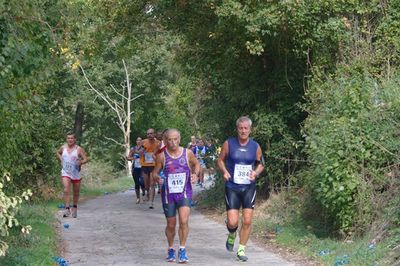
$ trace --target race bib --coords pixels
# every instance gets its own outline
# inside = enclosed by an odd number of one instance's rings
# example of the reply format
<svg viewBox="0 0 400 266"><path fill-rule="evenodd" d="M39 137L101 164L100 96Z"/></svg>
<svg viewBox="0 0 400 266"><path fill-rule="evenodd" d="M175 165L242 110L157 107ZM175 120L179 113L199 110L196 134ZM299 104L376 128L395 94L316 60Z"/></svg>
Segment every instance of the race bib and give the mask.
<svg viewBox="0 0 400 266"><path fill-rule="evenodd" d="M145 163L154 163L153 153L151 152L145 152L144 155L145 159Z"/></svg>
<svg viewBox="0 0 400 266"><path fill-rule="evenodd" d="M250 184L250 176L252 169L252 165L247 165L235 164L234 173L234 183L239 184Z"/></svg>
<svg viewBox="0 0 400 266"><path fill-rule="evenodd" d="M70 174L74 174L76 172L80 170L78 168L77 170L77 165L75 163L67 162L63 162L63 169L66 173Z"/></svg>
<svg viewBox="0 0 400 266"><path fill-rule="evenodd" d="M134 161L134 165L136 168L140 168L141 166L140 162L140 158L136 158Z"/></svg>
<svg viewBox="0 0 400 266"><path fill-rule="evenodd" d="M169 193L181 193L183 192L186 181L186 174L184 173L178 173L174 174L169 174L168 177L168 189Z"/></svg>

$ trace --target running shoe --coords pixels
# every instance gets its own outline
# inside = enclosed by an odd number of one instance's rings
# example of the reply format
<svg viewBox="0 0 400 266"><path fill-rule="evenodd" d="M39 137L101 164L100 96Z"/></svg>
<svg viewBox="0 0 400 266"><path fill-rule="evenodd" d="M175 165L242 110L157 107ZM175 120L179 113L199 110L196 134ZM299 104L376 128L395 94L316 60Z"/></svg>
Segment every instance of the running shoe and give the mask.
<svg viewBox="0 0 400 266"><path fill-rule="evenodd" d="M229 232L228 237L226 241L226 249L229 251L233 251L236 235L236 232L234 233L230 233Z"/></svg>
<svg viewBox="0 0 400 266"><path fill-rule="evenodd" d="M238 260L244 262L248 260L248 258L245 254L245 250L243 249L239 249L237 253L237 256Z"/></svg>
<svg viewBox="0 0 400 266"><path fill-rule="evenodd" d="M137 198L136 203L137 204L141 203L140 202L140 198Z"/></svg>
<svg viewBox="0 0 400 266"><path fill-rule="evenodd" d="M187 263L189 260L186 254L186 249L184 248L180 248L178 252L179 263Z"/></svg>
<svg viewBox="0 0 400 266"><path fill-rule="evenodd" d="M71 213L69 208L66 208L63 213L63 217L69 217Z"/></svg>
<svg viewBox="0 0 400 266"><path fill-rule="evenodd" d="M173 262L176 261L175 250L171 248L172 249L168 249L168 257L165 259L169 262Z"/></svg>
<svg viewBox="0 0 400 266"><path fill-rule="evenodd" d="M151 205L150 204L149 209L154 209L153 204L152 202Z"/></svg>
<svg viewBox="0 0 400 266"><path fill-rule="evenodd" d="M77 208L73 208L72 211L72 216L73 218L77 218Z"/></svg>

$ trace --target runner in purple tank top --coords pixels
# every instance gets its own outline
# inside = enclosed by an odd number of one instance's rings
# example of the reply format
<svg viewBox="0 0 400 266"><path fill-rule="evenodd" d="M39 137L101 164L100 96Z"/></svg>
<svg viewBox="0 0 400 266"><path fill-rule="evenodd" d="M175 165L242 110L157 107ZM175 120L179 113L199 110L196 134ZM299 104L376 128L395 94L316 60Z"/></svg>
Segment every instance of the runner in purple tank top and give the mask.
<svg viewBox="0 0 400 266"><path fill-rule="evenodd" d="M175 253L173 246L176 229L176 214L178 210L179 224L179 235L180 245L178 253L178 259L180 263L184 263L188 262L185 246L189 231L188 221L189 219L192 196L192 189L191 182L197 181L200 170L200 166L198 161L191 150L179 146L180 142L180 134L178 130L174 129L170 129L165 132L164 141L166 147L165 151L157 155L155 168L153 174L161 181L159 174L160 170L163 170L165 177L165 187L162 191L162 200L164 212L167 220L167 225L165 231L169 247L167 260L171 262L176 260Z"/></svg>

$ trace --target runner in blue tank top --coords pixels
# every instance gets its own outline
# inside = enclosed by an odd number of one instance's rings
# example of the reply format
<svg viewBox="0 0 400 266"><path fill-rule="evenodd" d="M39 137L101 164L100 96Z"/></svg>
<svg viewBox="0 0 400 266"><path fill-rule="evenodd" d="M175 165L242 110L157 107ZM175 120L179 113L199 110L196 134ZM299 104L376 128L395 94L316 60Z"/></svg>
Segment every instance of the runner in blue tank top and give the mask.
<svg viewBox="0 0 400 266"><path fill-rule="evenodd" d="M167 223L165 231L169 247L167 260L171 262L176 260L175 253L173 246L176 229L176 213L178 209L179 225L179 235L180 245L178 253L178 259L180 263L188 262L185 246L189 231L188 221L189 219L192 196L192 189L191 182L197 181L200 170L200 166L198 161L191 150L179 146L180 142L180 134L178 130L174 129L167 129L164 140L166 146L165 150L157 155L156 161L156 165L153 172L160 182L159 170L163 170L165 177L165 186L161 194L164 212L166 217Z"/></svg>
<svg viewBox="0 0 400 266"><path fill-rule="evenodd" d="M245 246L249 238L251 227L252 216L255 202L256 190L255 178L264 170L264 162L261 149L258 143L249 138L252 122L249 118L244 116L239 118L236 122L238 138L230 138L224 142L220 155L217 162L219 168L222 173L225 183L225 194L227 214L227 228L229 232L228 238L226 242L226 249L233 252L233 248L239 223L239 211L242 206L242 225L240 231L240 236L239 247L237 253L237 258L241 261L247 261L247 257L245 254Z"/></svg>

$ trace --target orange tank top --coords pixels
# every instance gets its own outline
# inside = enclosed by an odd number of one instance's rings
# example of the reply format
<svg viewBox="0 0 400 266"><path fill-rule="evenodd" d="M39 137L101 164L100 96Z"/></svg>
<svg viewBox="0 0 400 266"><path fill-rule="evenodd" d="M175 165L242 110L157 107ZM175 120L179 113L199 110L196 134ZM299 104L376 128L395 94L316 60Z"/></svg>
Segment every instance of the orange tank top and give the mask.
<svg viewBox="0 0 400 266"><path fill-rule="evenodd" d="M144 166L155 166L155 162L154 158L156 150L159 145L159 141L157 140L153 140L155 141L151 142L147 139L143 140L143 144L144 151L141 155L141 165Z"/></svg>

